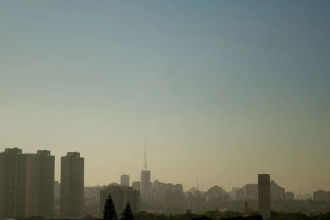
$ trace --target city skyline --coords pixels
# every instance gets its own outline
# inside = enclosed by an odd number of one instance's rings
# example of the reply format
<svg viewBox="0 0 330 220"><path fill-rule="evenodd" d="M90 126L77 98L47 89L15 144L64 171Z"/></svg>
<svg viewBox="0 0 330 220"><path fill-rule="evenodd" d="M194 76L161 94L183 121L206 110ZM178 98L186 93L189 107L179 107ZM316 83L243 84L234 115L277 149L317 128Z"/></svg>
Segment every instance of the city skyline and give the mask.
<svg viewBox="0 0 330 220"><path fill-rule="evenodd" d="M130 175L130 182L139 181L143 163L144 137L148 138L148 168L151 172L151 181L156 180L175 183L183 183L185 190L196 185L196 179L204 180L204 189L217 185L229 190L233 187L256 183L255 175L261 173L270 173L277 183L292 192L299 191L300 182L303 192L312 192L320 189L329 190L330 177L326 174L329 166L330 120L330 62L330 26L329 1L245 1L228 1L210 0L206 5L204 1L127 1L20 1L2 0L0 4L0 28L2 32L0 42L0 150L17 147L28 153L44 149L50 150L55 157L55 180L60 180L60 158L68 152L78 151L85 159L85 185L101 185L119 181L122 173Z"/></svg>

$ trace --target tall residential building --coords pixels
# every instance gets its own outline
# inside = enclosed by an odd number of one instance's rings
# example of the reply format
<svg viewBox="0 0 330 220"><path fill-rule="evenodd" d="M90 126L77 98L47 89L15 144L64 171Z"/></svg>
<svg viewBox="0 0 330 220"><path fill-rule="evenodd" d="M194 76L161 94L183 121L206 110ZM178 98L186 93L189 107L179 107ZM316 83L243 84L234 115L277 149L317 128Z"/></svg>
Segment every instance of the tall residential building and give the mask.
<svg viewBox="0 0 330 220"><path fill-rule="evenodd" d="M55 200L60 198L61 183L60 185L59 181L55 181L54 184L54 198Z"/></svg>
<svg viewBox="0 0 330 220"><path fill-rule="evenodd" d="M123 174L122 176L121 174L121 184L119 185L124 186L129 186L130 184L129 179L129 175L127 175Z"/></svg>
<svg viewBox="0 0 330 220"><path fill-rule="evenodd" d="M328 201L329 203L330 199L330 191L319 190L314 192L313 193L313 197L314 201Z"/></svg>
<svg viewBox="0 0 330 220"><path fill-rule="evenodd" d="M32 216L30 215L38 216L42 216L46 218L50 218L54 208L54 181L55 161L55 157L51 155L50 151L44 150L40 150L35 154L27 154L27 174L26 207L26 216Z"/></svg>
<svg viewBox="0 0 330 220"><path fill-rule="evenodd" d="M132 186L134 190L139 190L140 192L141 186L140 182L136 181L134 182L132 182Z"/></svg>
<svg viewBox="0 0 330 220"><path fill-rule="evenodd" d="M244 189L244 195L245 199L250 200L252 200L257 201L258 199L258 184L246 184L243 189Z"/></svg>
<svg viewBox="0 0 330 220"><path fill-rule="evenodd" d="M22 154L22 150L17 148L7 149L2 153L0 153L0 219L8 218L25 217L26 215L26 198L27 176L27 159L26 155Z"/></svg>
<svg viewBox="0 0 330 220"><path fill-rule="evenodd" d="M133 187L109 185L103 189L100 190L100 214L102 214L104 209L105 203L108 196L110 194L114 203L117 214L120 215L123 211L124 210L127 203L129 202L131 206L133 214L140 212L140 191L138 190L134 190Z"/></svg>
<svg viewBox="0 0 330 220"><path fill-rule="evenodd" d="M149 193L151 189L151 175L149 170L142 170L141 173L141 193L144 194Z"/></svg>
<svg viewBox="0 0 330 220"><path fill-rule="evenodd" d="M55 157L50 155L50 151L38 151L37 154L22 154L22 150L17 148L5 149L5 152L0 153L0 219L7 218L24 217L32 215L46 217L44 218L50 217L53 211L54 201L53 193L54 187L53 183L54 179L54 173Z"/></svg>
<svg viewBox="0 0 330 220"><path fill-rule="evenodd" d="M272 201L285 200L285 189L277 184L274 180L271 180L270 185L271 195L271 199Z"/></svg>
<svg viewBox="0 0 330 220"><path fill-rule="evenodd" d="M60 209L60 214L61 218L79 218L84 216L84 158L80 157L80 153L76 152L68 152L67 155L61 158L61 186Z"/></svg>
<svg viewBox="0 0 330 220"><path fill-rule="evenodd" d="M270 220L271 218L271 202L270 183L270 175L268 174L259 174L258 177L258 199L259 213L262 217L265 220Z"/></svg>

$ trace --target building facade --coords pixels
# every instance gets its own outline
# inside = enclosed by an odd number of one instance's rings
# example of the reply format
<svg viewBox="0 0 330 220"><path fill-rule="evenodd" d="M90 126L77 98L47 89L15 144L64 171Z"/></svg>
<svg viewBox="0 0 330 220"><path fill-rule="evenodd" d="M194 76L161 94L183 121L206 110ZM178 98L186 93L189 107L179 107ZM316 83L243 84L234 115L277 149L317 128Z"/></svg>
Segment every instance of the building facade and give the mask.
<svg viewBox="0 0 330 220"><path fill-rule="evenodd" d="M270 175L268 174L259 174L258 177L258 201L259 213L262 217L265 220L270 220L271 218L271 201L270 182Z"/></svg>
<svg viewBox="0 0 330 220"><path fill-rule="evenodd" d="M257 201L258 199L258 184L246 184L243 189L244 189L244 196L246 200L252 200Z"/></svg>
<svg viewBox="0 0 330 220"><path fill-rule="evenodd" d="M55 181L54 184L54 199L56 200L60 198L61 183L60 185L59 181Z"/></svg>
<svg viewBox="0 0 330 220"><path fill-rule="evenodd" d="M53 212L54 200L53 194L54 192L54 168L55 160L54 156L51 156L49 151L38 151L37 154L23 154L21 149L14 148L12 149L7 149L2 153L0 153L0 219L7 218L25 217L32 215L46 217L44 218L51 217L51 213Z"/></svg>
<svg viewBox="0 0 330 220"><path fill-rule="evenodd" d="M32 216L30 215L38 216L42 216L46 218L50 218L54 208L54 183L55 161L55 157L51 155L50 151L44 150L40 150L35 154L27 154L27 179L26 202L26 216Z"/></svg>
<svg viewBox="0 0 330 220"><path fill-rule="evenodd" d="M141 188L141 183L137 181L133 182L132 181L132 186L134 190L139 190L140 192Z"/></svg>
<svg viewBox="0 0 330 220"><path fill-rule="evenodd" d="M314 201L328 201L329 203L330 199L330 191L319 190L314 192L313 193L313 197Z"/></svg>
<svg viewBox="0 0 330 220"><path fill-rule="evenodd" d="M286 192L285 195L285 200L290 201L290 200L294 200L294 193L290 192Z"/></svg>
<svg viewBox="0 0 330 220"><path fill-rule="evenodd" d="M151 174L149 170L142 170L141 173L141 189L140 189L142 194L145 194L150 192L151 188Z"/></svg>
<svg viewBox="0 0 330 220"><path fill-rule="evenodd" d="M22 154L22 150L17 148L11 149L5 149L5 151L0 154L0 187L0 219L7 218L26 217L26 207L27 167L27 159L26 155Z"/></svg>
<svg viewBox="0 0 330 220"><path fill-rule="evenodd" d="M67 155L61 158L61 186L60 209L60 214L61 218L80 218L84 216L84 158L80 157L80 153L76 152L68 152Z"/></svg>
<svg viewBox="0 0 330 220"><path fill-rule="evenodd" d="M139 212L140 210L140 191L138 190L133 189L133 187L109 185L103 189L100 190L100 214L102 215L106 201L107 198L109 194L110 194L114 203L117 214L117 215L121 215L125 208L127 203L129 202L131 206L132 212L135 214Z"/></svg>
<svg viewBox="0 0 330 220"><path fill-rule="evenodd" d="M123 174L122 176L121 174L121 178L120 185L123 186L130 186L129 175L127 175Z"/></svg>

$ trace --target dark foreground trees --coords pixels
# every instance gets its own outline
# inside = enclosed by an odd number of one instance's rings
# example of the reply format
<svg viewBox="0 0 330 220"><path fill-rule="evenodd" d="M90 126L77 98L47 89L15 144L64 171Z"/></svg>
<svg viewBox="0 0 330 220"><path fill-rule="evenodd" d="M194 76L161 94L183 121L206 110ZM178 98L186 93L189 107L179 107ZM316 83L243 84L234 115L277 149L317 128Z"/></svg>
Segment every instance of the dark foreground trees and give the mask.
<svg viewBox="0 0 330 220"><path fill-rule="evenodd" d="M126 207L123 212L121 216L121 220L134 220L134 216L130 205L131 204L127 203Z"/></svg>
<svg viewBox="0 0 330 220"><path fill-rule="evenodd" d="M118 220L117 217L117 216L114 204L110 194L109 195L106 201L104 208L103 215L103 219L106 220Z"/></svg>

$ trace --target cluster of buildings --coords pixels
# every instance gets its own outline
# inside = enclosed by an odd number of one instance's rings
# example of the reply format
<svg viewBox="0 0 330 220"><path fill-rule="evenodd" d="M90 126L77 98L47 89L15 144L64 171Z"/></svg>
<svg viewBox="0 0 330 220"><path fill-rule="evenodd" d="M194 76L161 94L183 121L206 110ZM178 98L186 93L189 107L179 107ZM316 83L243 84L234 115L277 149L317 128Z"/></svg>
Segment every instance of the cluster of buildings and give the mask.
<svg viewBox="0 0 330 220"><path fill-rule="evenodd" d="M236 196L234 196L235 201L236 200L245 200L249 201L249 200L253 201L257 201L258 199L258 184L247 184L242 188L233 188L234 193L231 194ZM285 188L284 188L280 186L273 180L271 180L270 183L271 197L271 201L293 200L294 200L294 193L290 192L285 192Z"/></svg>

